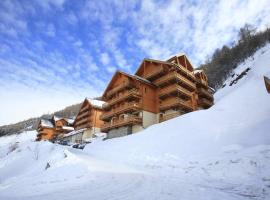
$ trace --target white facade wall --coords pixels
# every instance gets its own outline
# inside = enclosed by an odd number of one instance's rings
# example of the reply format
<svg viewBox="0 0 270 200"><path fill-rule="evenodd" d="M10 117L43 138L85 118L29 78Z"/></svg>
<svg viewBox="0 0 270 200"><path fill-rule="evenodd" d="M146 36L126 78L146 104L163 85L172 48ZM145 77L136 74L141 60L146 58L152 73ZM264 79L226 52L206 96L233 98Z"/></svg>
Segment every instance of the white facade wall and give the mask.
<svg viewBox="0 0 270 200"><path fill-rule="evenodd" d="M154 124L158 123L157 116L159 115L157 114L145 111L142 111L143 123L143 128L146 128Z"/></svg>

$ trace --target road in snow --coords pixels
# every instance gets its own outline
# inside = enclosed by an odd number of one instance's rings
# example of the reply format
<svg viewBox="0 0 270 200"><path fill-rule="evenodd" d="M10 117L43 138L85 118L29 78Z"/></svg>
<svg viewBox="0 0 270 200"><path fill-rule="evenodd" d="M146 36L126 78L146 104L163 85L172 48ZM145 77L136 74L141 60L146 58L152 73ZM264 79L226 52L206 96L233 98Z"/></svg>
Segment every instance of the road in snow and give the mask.
<svg viewBox="0 0 270 200"><path fill-rule="evenodd" d="M35 132L28 132L15 136L0 137L0 199L18 199L22 200L37 199L117 199L207 199L224 199L228 200L239 199L270 199L270 96L264 88L263 75L270 74L270 44L236 68L235 73L239 74L248 67L252 68L247 75L241 79L234 86L228 86L232 78L227 80L226 87L218 91L215 95L215 105L207 110L193 112L177 118L151 127L140 133L125 137L105 141L97 140L86 147L83 151L45 142L34 142ZM49 162L50 167L45 169Z"/></svg>

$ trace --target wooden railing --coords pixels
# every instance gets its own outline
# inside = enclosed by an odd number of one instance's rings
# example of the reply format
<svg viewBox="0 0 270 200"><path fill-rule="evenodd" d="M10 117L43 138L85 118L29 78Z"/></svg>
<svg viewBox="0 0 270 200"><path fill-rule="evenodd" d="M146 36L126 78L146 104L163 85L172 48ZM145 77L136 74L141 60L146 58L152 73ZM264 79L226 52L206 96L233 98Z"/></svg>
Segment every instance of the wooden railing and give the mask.
<svg viewBox="0 0 270 200"><path fill-rule="evenodd" d="M193 80L197 79L196 78L194 74L192 74L194 73L190 71L186 68L184 66L173 63L177 68L179 70L184 74L188 76Z"/></svg>
<svg viewBox="0 0 270 200"><path fill-rule="evenodd" d="M209 107L211 107L213 104L213 102L205 98L200 98L199 101L199 105L203 106L204 108L204 106Z"/></svg>
<svg viewBox="0 0 270 200"><path fill-rule="evenodd" d="M110 122L104 123L101 127L101 131L107 131L111 129L127 125L132 124L138 124L142 123L142 118L140 117L135 116L131 115L129 115L122 119L118 119L113 121L114 122Z"/></svg>
<svg viewBox="0 0 270 200"><path fill-rule="evenodd" d="M199 96L200 94L205 96L211 100L213 100L213 97L211 93L207 90L203 88L198 88Z"/></svg>
<svg viewBox="0 0 270 200"><path fill-rule="evenodd" d="M192 93L186 89L181 86L177 84L173 84L171 85L170 85L166 87L159 90L159 96L161 97L171 93L175 91L177 91L183 94L188 97L191 97L192 95Z"/></svg>
<svg viewBox="0 0 270 200"><path fill-rule="evenodd" d="M207 81L206 81L202 79L199 79L198 77L197 81L199 84L207 88L208 88L208 85Z"/></svg>
<svg viewBox="0 0 270 200"><path fill-rule="evenodd" d="M84 118L80 120L79 119L76 123L76 126L79 126L85 123L89 122L89 123L93 120L89 117L85 117L87 118Z"/></svg>
<svg viewBox="0 0 270 200"><path fill-rule="evenodd" d="M189 110L193 110L190 99L189 101L185 101L179 98L171 98L161 102L160 105L160 109L161 111L164 110L170 109L171 107L178 106L185 108Z"/></svg>
<svg viewBox="0 0 270 200"><path fill-rule="evenodd" d="M80 112L84 112L85 110L89 109L89 105L86 106L80 110Z"/></svg>
<svg viewBox="0 0 270 200"><path fill-rule="evenodd" d="M79 113L77 117L76 121L81 119L85 117L86 116L90 115L91 111L85 111L87 112L83 112L82 114Z"/></svg>
<svg viewBox="0 0 270 200"><path fill-rule="evenodd" d="M182 82L186 85L192 90L195 90L196 88L196 87L195 83L191 81L185 77L180 74L176 72L171 72L166 75L160 78L155 81L154 80L154 84L158 85L158 86L163 84L168 81L175 79Z"/></svg>
<svg viewBox="0 0 270 200"><path fill-rule="evenodd" d="M115 97L107 102L109 107L110 106L111 106L121 101L126 99L127 98L131 96L135 96L139 97L140 95L139 91L137 89L133 89L128 91L125 92L125 93L118 95L120 96Z"/></svg>
<svg viewBox="0 0 270 200"><path fill-rule="evenodd" d="M129 81L116 87L107 92L107 97L110 97L116 93L126 88L131 88L133 85L131 81Z"/></svg>
<svg viewBox="0 0 270 200"><path fill-rule="evenodd" d="M141 108L143 106L139 103L135 102L130 102L128 103L123 103L125 104L121 106L113 109L107 112L104 112L100 117L101 120L107 119L113 116L114 115L122 113L128 110L136 110Z"/></svg>

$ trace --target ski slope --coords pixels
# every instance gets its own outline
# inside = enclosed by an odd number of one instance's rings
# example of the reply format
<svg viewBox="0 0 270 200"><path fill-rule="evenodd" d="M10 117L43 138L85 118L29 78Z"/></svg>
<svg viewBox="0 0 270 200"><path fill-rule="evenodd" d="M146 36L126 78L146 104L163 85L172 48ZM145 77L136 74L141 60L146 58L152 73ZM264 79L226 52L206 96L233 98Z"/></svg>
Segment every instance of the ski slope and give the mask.
<svg viewBox="0 0 270 200"><path fill-rule="evenodd" d="M160 124L155 125L137 134L104 141L98 139L86 146L83 151L47 142L34 142L36 132L26 132L19 135L0 138L0 199L10 200L53 199L128 199L133 200L140 199L186 199L190 200L213 199L236 200L249 199L270 199L270 95L266 92L263 80L263 75L270 75L270 44L258 51L235 69L234 73L239 74L249 67L251 70L233 86L228 85L236 77L230 77L226 82L226 86L218 91L215 95L215 105L208 110L196 111Z"/></svg>

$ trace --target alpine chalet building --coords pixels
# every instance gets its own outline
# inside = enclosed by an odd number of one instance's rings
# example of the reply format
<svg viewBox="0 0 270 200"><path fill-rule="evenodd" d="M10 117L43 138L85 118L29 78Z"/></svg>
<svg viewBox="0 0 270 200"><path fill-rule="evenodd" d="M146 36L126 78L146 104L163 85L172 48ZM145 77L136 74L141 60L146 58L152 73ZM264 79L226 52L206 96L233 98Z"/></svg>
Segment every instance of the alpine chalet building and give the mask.
<svg viewBox="0 0 270 200"><path fill-rule="evenodd" d="M130 75L123 72L117 71L111 80L104 93L102 98L106 103L103 107L103 113L100 118L105 122L100 131L108 133L107 137L112 138L135 133L151 125L162 122L181 115L195 110L208 108L213 105L213 96L208 87L207 78L205 74L202 70L194 70L192 64L184 54L178 54L164 61L149 59L144 59L134 75Z"/></svg>

